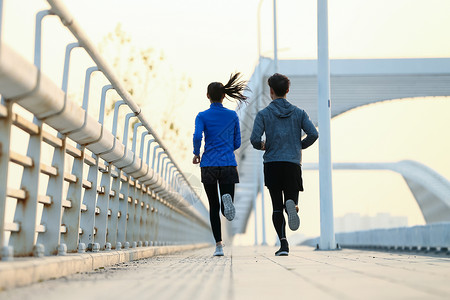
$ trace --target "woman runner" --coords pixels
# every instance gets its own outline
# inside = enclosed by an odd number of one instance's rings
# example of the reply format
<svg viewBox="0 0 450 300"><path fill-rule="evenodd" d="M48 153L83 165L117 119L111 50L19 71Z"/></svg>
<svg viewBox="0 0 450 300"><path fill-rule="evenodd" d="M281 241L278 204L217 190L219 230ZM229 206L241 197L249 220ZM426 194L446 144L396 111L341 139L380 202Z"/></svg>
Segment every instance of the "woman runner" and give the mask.
<svg viewBox="0 0 450 300"><path fill-rule="evenodd" d="M235 215L234 198L235 184L239 182L239 178L237 170L237 163L235 158L234 151L240 147L241 143L239 120L236 112L223 107L222 103L225 97L234 99L240 102L244 102L248 98L242 94L246 87L246 83L240 80L240 73L231 74L229 81L224 85L219 82L213 82L208 85L207 92L207 97L211 104L209 109L199 113L195 120L195 131L193 137L194 153L193 163L196 164L200 163L201 171L201 179L208 198L210 209L210 221L216 245L214 256L224 256L221 232L220 209L227 220L232 221ZM203 154L200 158L200 150L202 139L202 134L204 134L205 141ZM219 190L220 192L221 201L219 201Z"/></svg>

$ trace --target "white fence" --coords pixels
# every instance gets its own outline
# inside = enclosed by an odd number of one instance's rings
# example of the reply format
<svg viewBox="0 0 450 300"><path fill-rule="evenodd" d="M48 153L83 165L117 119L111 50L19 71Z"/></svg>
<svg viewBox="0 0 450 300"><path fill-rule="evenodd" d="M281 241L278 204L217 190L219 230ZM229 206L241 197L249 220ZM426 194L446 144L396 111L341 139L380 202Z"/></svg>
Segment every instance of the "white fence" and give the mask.
<svg viewBox="0 0 450 300"><path fill-rule="evenodd" d="M50 9L37 13L36 18L34 63L29 62L1 40L0 49L0 93L2 97L0 112L0 241L2 259L8 260L15 256L63 255L68 252L83 252L146 246L210 242L211 237L206 209L163 143L141 112L140 107L135 103L79 26L59 0L49 0ZM60 18L60 26L69 29L75 40L66 47L62 86L57 86L41 69L41 56L42 22L52 14ZM72 49L82 47L95 63L85 74L74 74L69 71ZM81 107L68 97L67 88L69 76L85 76L83 103ZM92 72L101 72L108 82L97 99L90 99L89 92ZM114 91L123 99L115 103L114 118L111 126L105 122L105 110L108 89ZM99 106L99 116L94 116L88 112L94 102ZM125 119L119 118L119 110L128 110ZM123 135L118 133L119 122L124 129ZM132 134L131 151L128 147L129 134ZM137 119L135 125L130 129L131 118ZM3 13L3 1L0 0L0 13Z"/></svg>
<svg viewBox="0 0 450 300"><path fill-rule="evenodd" d="M336 240L339 245L344 248L365 248L389 250L422 251L438 251L450 254L450 223L435 223L430 225L384 229L377 229L362 231L343 233L336 233ZM318 244L319 238L314 238L302 243L306 245L315 246Z"/></svg>

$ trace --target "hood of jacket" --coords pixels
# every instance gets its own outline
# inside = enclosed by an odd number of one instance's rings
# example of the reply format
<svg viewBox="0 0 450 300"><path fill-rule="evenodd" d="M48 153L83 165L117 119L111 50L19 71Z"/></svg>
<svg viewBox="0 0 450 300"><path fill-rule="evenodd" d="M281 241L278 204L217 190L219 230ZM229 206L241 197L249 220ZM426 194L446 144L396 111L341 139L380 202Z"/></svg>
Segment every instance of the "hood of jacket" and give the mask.
<svg viewBox="0 0 450 300"><path fill-rule="evenodd" d="M286 118L290 116L295 111L296 107L288 102L286 99L280 98L276 98L278 99L273 100L267 108L272 112L279 118Z"/></svg>

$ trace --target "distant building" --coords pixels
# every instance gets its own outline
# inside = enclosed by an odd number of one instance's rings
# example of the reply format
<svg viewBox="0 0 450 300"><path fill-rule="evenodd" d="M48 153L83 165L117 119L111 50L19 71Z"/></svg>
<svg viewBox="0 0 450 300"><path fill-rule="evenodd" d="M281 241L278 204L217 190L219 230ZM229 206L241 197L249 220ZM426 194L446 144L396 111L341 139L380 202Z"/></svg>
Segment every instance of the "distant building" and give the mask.
<svg viewBox="0 0 450 300"><path fill-rule="evenodd" d="M335 232L347 232L365 230L381 228L388 228L403 227L408 226L408 217L404 216L392 216L388 213L379 213L374 216L362 216L358 213L349 213L341 217L335 218Z"/></svg>

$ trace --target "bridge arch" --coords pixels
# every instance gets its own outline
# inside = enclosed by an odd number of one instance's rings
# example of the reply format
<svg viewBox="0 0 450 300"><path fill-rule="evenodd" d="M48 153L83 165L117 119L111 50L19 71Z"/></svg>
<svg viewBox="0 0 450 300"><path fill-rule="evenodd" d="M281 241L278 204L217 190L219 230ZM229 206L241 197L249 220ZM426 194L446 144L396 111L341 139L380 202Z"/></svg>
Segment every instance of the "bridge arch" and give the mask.
<svg viewBox="0 0 450 300"><path fill-rule="evenodd" d="M443 96L450 96L450 58L435 58L431 59L374 59L330 60L331 82L331 98L332 104L331 117L335 117L354 109L371 104L393 100L398 101L404 99ZM252 91L250 103L247 107L241 107L237 109L241 120L241 129L243 145L237 155L242 186L236 192L237 197L242 194L243 201L239 205L239 212L233 225L233 232L238 233L244 232L255 199L261 189L261 175L257 168L261 163L261 154L252 148L248 141L256 113L270 102L268 95L267 79L273 72L272 61L268 58L262 58L250 81L250 87ZM306 110L310 116L312 121L317 125L317 60L281 60L279 64L280 73L286 74L291 80L289 99L292 103ZM421 193L413 183L408 184L408 178L407 183L414 195Z"/></svg>
<svg viewBox="0 0 450 300"><path fill-rule="evenodd" d="M429 167L416 161L407 160L396 162L391 162L369 163L365 162L357 163L333 163L333 170L387 170L395 172L401 175L410 189L418 205L427 224L429 223L450 222L450 181ZM318 170L318 163L307 163L302 165L304 170Z"/></svg>

